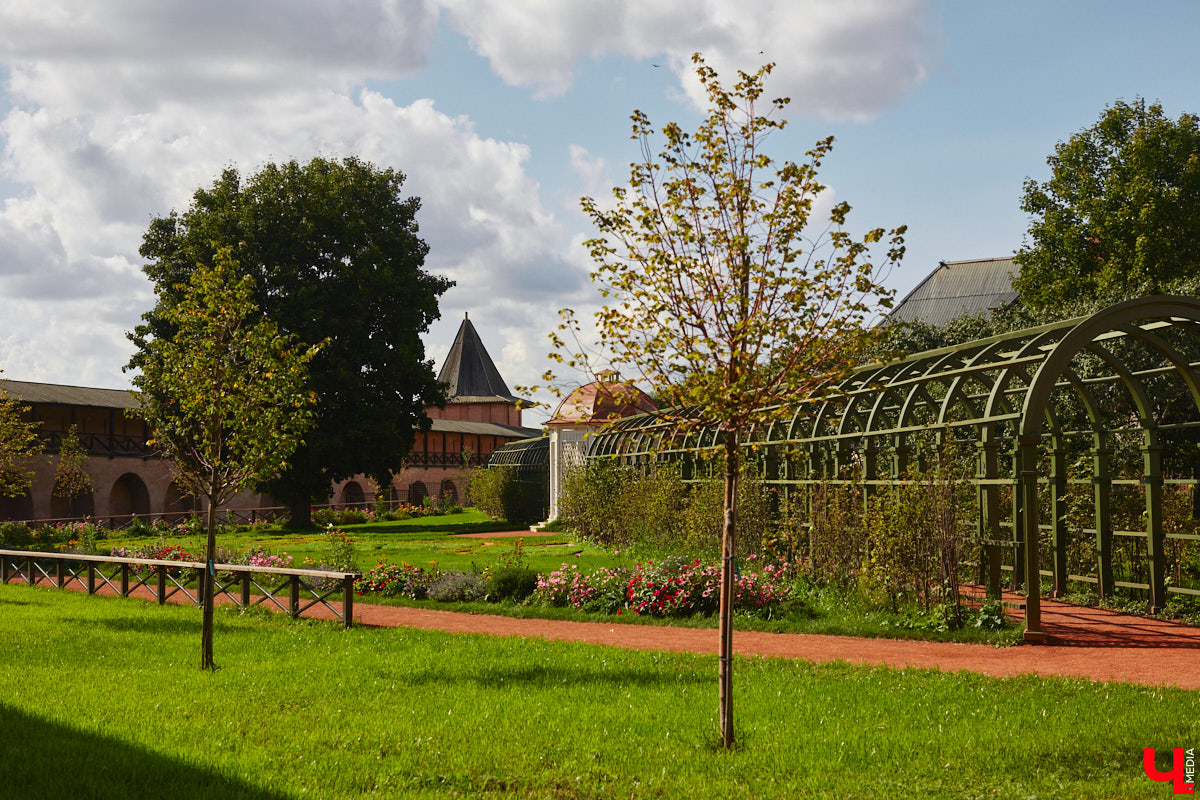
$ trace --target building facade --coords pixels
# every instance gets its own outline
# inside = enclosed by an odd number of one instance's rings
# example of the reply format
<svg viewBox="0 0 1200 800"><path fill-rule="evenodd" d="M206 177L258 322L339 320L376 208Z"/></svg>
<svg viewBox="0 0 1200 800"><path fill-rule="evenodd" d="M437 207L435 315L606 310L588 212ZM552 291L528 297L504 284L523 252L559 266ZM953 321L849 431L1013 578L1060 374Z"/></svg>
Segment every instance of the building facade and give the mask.
<svg viewBox="0 0 1200 800"><path fill-rule="evenodd" d="M51 520L90 516L120 524L132 515L175 519L201 507L175 483L173 465L157 455L149 445L150 429L136 414L136 403L129 391L0 380L0 389L29 408L26 415L37 423L47 451L29 462L34 478L30 491L18 498L0 498L0 519ZM539 431L521 427L521 400L510 393L469 319L464 320L438 378L449 385L447 407L426 409L433 424L428 432L418 432L404 469L394 475L390 486L381 489L390 502L421 502L425 497L447 495L460 502L466 494L464 468L484 463L492 451L503 443L536 435ZM87 469L95 491L71 501L53 495L58 447L72 426L88 457ZM381 490L361 474L333 485L330 500L335 505L373 504ZM225 507L246 512L274 508L279 505L268 495L244 492L235 496Z"/></svg>

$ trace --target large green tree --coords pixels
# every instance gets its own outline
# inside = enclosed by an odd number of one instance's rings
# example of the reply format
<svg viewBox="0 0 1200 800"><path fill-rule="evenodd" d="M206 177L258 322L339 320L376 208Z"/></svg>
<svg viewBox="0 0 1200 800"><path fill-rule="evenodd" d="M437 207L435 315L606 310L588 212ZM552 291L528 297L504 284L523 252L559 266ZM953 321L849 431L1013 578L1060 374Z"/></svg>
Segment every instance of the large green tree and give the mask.
<svg viewBox="0 0 1200 800"><path fill-rule="evenodd" d="M287 460L314 419L310 408L315 398L305 388L307 365L318 348L295 345L292 337L280 334L274 322L262 318L254 301L253 278L240 275L227 247L218 251L212 267L202 266L194 271L186 284L172 287L172 301L154 310L171 333L164 337L135 335L139 350L134 360L140 373L133 378L139 405L136 414L150 425L153 444L173 463L179 484L207 502L206 577L204 581L201 666L213 667L213 598L218 508L239 491L270 478L287 467Z"/></svg>
<svg viewBox="0 0 1200 800"><path fill-rule="evenodd" d="M1139 98L1131 103L1117 102L1105 110L1096 124L1059 143L1048 160L1052 176L1045 182L1026 180L1022 209L1032 217L1026 241L1014 258L1021 271L1015 283L1023 303L1042 319L1058 318L1131 296L1172 291L1186 291L1200 269L1200 129L1196 115L1182 114L1176 121L1165 116L1162 107Z"/></svg>
<svg viewBox="0 0 1200 800"><path fill-rule="evenodd" d="M352 158L337 160L317 158L307 163L269 164L244 181L236 169L228 169L209 187L196 191L189 209L153 220L144 237L141 254L150 260L144 269L159 291L159 304L136 332L139 337L169 335L171 324L163 314L179 299L177 289L200 264L211 265L218 247L228 247L241 269L255 279L255 300L265 316L305 345L326 342L309 367L308 388L317 395L316 424L287 467L264 488L291 508L293 524L308 525L312 499L328 497L333 482L362 472L386 487L413 445L414 431L430 425L423 408L444 403L444 392L425 354L421 335L438 316L438 298L453 283L423 270L427 247L417 234L418 199L401 195L403 174Z"/></svg>
<svg viewBox="0 0 1200 800"><path fill-rule="evenodd" d="M904 229L874 229L857 239L843 229L850 206L844 202L834 205L827 220L813 219L813 204L824 188L817 180L817 169L832 147L832 137L818 142L803 163L775 162L764 150L767 138L786 124L780 115L788 99L765 100L762 92L771 64L752 74L743 73L730 91L698 54L693 58L710 106L708 115L693 135L672 122L661 129L661 149L655 155L656 133L642 112L633 113L633 138L641 144L643 158L632 165L629 186L616 188L610 203L584 198L583 206L599 232L588 244L597 267L592 276L606 301L595 318L601 344L622 374L640 378L675 410L668 412L681 426L716 425L722 432L725 477L719 643L719 713L722 742L728 747L734 743L732 692L732 613L737 486L741 463L741 444L751 427L787 414L781 404L809 394L852 364L886 291L879 286L870 251L878 244L885 266L902 258ZM567 310L564 327L578 335L575 317ZM567 362L585 363L585 354L567 352Z"/></svg>

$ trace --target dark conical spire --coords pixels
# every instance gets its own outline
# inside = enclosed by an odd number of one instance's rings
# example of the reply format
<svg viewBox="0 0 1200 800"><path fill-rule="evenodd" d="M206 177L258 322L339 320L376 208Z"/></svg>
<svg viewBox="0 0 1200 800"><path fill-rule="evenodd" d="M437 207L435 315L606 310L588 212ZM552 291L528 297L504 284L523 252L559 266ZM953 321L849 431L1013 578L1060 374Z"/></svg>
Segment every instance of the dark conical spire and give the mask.
<svg viewBox="0 0 1200 800"><path fill-rule="evenodd" d="M437 379L448 385L447 396L452 402L456 399L489 399L508 402L518 402L519 398L513 396L493 362L469 318L465 316Z"/></svg>

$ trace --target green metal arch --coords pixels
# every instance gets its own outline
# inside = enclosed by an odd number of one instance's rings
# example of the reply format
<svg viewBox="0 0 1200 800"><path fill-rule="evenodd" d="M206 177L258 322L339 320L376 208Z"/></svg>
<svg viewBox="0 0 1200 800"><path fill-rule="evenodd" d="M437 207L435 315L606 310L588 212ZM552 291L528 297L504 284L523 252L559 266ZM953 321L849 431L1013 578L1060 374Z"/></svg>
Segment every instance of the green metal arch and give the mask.
<svg viewBox="0 0 1200 800"><path fill-rule="evenodd" d="M1040 639L1039 484L1050 486L1053 510L1062 502L1066 485L1065 455L1081 434L1090 438L1096 501L1095 528L1100 553L1112 532L1102 508L1111 479L1107 455L1111 437L1140 431L1144 441L1140 484L1145 487L1148 550L1151 560L1150 607L1162 606L1166 592L1161 573L1162 430L1200 429L1200 300L1161 295L1123 302L1091 315L912 355L892 362L866 365L781 409L744 439L765 463L776 464L774 482L788 492L845 475L830 475L828 466L854 466L869 483L882 471L889 482L904 481L908 454L918 434L935 429L975 438L979 447L980 530L994 562L1005 524L1011 527L1013 581L1025 584L1028 639ZM622 419L589 439L587 458L619 458L633 464L666 457L692 457L718 447L722 437L716 428L676 429L668 412ZM1160 375L1176 375L1190 402L1189 417L1159 424L1146 383ZM1063 525L1052 510L1055 588L1065 586L1067 578L1060 537ZM1150 367L1131 365L1104 343L1125 338L1137 345L1125 348L1152 362ZM1012 485L1014 509L1009 522L1002 521L997 504L999 486ZM1007 441L1013 466L1008 479L1002 477L999 459ZM1101 563L1096 581L1102 594L1113 586ZM1054 397L1079 398L1078 410L1060 409ZM1039 476L1041 452L1050 454L1051 474ZM1129 412L1112 411L1106 404L1118 401L1129 406ZM890 454L890 461L879 462L877 456Z"/></svg>

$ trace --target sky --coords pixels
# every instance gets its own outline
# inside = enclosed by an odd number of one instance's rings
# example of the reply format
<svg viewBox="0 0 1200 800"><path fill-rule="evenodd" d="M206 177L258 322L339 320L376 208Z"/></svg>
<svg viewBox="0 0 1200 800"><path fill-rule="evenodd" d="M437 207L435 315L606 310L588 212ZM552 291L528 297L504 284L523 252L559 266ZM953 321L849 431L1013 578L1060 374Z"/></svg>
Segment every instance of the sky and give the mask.
<svg viewBox="0 0 1200 800"><path fill-rule="evenodd" d="M186 206L229 165L249 175L269 162L353 155L405 173L405 192L421 198L420 231L430 248L425 268L455 280L425 341L427 356L440 365L466 312L510 386L533 384L547 367L548 338L564 306L588 316L598 302L583 241L593 233L579 197L608 197L639 153L629 134L629 114L639 108L655 123L697 128L704 110L689 60L698 51L725 79L774 61L767 94L791 97L787 127L770 141L771 156L799 161L816 140L834 135L834 150L820 169L827 202L850 202L849 232L908 225L906 258L884 281L901 297L941 261L1007 256L1020 246L1029 221L1020 209L1023 183L1048 177L1047 159L1056 143L1093 124L1115 100L1159 100L1170 117L1200 112L1200 50L1193 45L1200 5L1189 0L1013 0L1003 3L908 0L270 0L0 0L0 370L10 379L117 388L128 387L129 332L155 299L137 251L150 220ZM526 412L527 424L546 414Z"/></svg>

